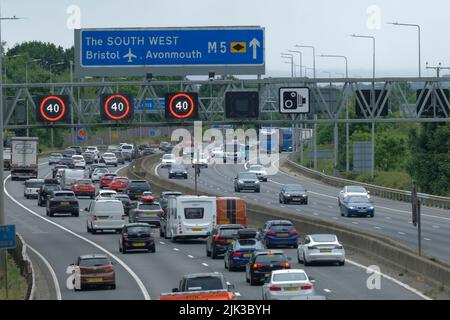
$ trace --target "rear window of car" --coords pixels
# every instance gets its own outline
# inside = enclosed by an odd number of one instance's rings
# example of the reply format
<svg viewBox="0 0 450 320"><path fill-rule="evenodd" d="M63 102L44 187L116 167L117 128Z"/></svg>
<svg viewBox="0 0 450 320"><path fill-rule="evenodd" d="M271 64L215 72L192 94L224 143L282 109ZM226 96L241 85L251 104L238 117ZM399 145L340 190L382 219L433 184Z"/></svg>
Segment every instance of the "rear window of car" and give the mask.
<svg viewBox="0 0 450 320"><path fill-rule="evenodd" d="M274 274L272 280L275 282L281 282L288 281L286 282L293 281L304 281L308 279L304 273L284 273L282 274Z"/></svg>
<svg viewBox="0 0 450 320"><path fill-rule="evenodd" d="M28 181L25 182L25 187L30 188L40 188L44 183L44 182Z"/></svg>
<svg viewBox="0 0 450 320"><path fill-rule="evenodd" d="M204 209L202 208L185 208L184 210L185 218L188 219L203 219L204 215Z"/></svg>
<svg viewBox="0 0 450 320"><path fill-rule="evenodd" d="M111 261L107 258L90 258L88 259L80 259L79 266L87 267L91 267L102 266L111 264Z"/></svg>
<svg viewBox="0 0 450 320"><path fill-rule="evenodd" d="M124 178L120 178L118 179L114 179L115 182L125 182L125 183L129 181L129 180Z"/></svg>
<svg viewBox="0 0 450 320"><path fill-rule="evenodd" d="M114 198L121 201L128 201L130 200L128 196L116 195L115 194Z"/></svg>
<svg viewBox="0 0 450 320"><path fill-rule="evenodd" d="M127 233L131 234L142 233L151 233L151 227L141 226L134 226L132 227L128 227L127 229Z"/></svg>
<svg viewBox="0 0 450 320"><path fill-rule="evenodd" d="M256 240L254 239L244 239L242 240L238 240L240 246L255 246L256 244Z"/></svg>
<svg viewBox="0 0 450 320"><path fill-rule="evenodd" d="M121 147L123 148L121 149L130 150L134 147L125 145Z"/></svg>
<svg viewBox="0 0 450 320"><path fill-rule="evenodd" d="M281 262L286 262L287 260L286 256L285 256L282 254L265 254L263 255L258 255L255 259L255 263L266 264Z"/></svg>
<svg viewBox="0 0 450 320"><path fill-rule="evenodd" d="M92 183L91 181L87 180L78 180L76 183L80 185L91 185Z"/></svg>
<svg viewBox="0 0 450 320"><path fill-rule="evenodd" d="M44 188L44 190L48 191L52 191L61 190L61 187L58 185L46 185Z"/></svg>
<svg viewBox="0 0 450 320"><path fill-rule="evenodd" d="M310 237L315 241L313 242L335 242L337 240L335 235L315 235Z"/></svg>
<svg viewBox="0 0 450 320"><path fill-rule="evenodd" d="M139 209L144 210L160 210L161 208L159 204L151 204L143 203L145 204L140 204L138 207Z"/></svg>
<svg viewBox="0 0 450 320"><path fill-rule="evenodd" d="M223 285L221 279L217 277L195 277L197 278L188 279L186 285L188 291L209 290L218 290L223 289Z"/></svg>
<svg viewBox="0 0 450 320"><path fill-rule="evenodd" d="M220 236L223 237L230 237L237 236L238 232L239 229L240 231L240 227L238 230L238 228L236 229L221 229L220 232Z"/></svg>
<svg viewBox="0 0 450 320"><path fill-rule="evenodd" d="M98 168L96 169L95 169L94 173L104 173L109 172L109 170L105 168Z"/></svg>
<svg viewBox="0 0 450 320"><path fill-rule="evenodd" d="M278 231L289 231L294 229L294 226L291 224L275 224L270 226L270 230L277 232Z"/></svg>
<svg viewBox="0 0 450 320"><path fill-rule="evenodd" d="M67 192L65 193L60 193L54 194L54 196L59 198L68 197L74 197L74 194L72 193Z"/></svg>
<svg viewBox="0 0 450 320"><path fill-rule="evenodd" d="M147 182L143 181L144 182L139 182L133 181L131 184L132 187L141 188L149 188L149 186Z"/></svg>

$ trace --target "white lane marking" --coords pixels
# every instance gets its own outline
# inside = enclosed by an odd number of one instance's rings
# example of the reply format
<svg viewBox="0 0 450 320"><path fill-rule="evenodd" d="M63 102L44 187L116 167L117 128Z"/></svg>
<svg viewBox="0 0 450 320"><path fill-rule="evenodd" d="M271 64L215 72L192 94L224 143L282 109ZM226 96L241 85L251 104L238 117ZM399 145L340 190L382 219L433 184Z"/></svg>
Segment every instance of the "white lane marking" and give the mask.
<svg viewBox="0 0 450 320"><path fill-rule="evenodd" d="M242 295L238 292L235 292L235 296L240 296Z"/></svg>
<svg viewBox="0 0 450 320"><path fill-rule="evenodd" d="M441 227L436 225L435 225L431 226L436 229L439 229Z"/></svg>
<svg viewBox="0 0 450 320"><path fill-rule="evenodd" d="M319 216L319 214L317 213L313 213L314 216Z"/></svg>
<svg viewBox="0 0 450 320"><path fill-rule="evenodd" d="M333 292L329 289L322 289L326 292L329 293Z"/></svg>
<svg viewBox="0 0 450 320"><path fill-rule="evenodd" d="M166 243L161 241L160 240L160 244L164 245Z"/></svg>
<svg viewBox="0 0 450 320"><path fill-rule="evenodd" d="M192 255L188 255L189 258L193 259L194 257Z"/></svg>
<svg viewBox="0 0 450 320"><path fill-rule="evenodd" d="M407 290L408 290L424 299L425 300L433 300L422 293L416 289L411 287L408 285L396 279L381 272L376 271L363 265L351 260L347 259L346 258L346 262L353 265L366 270L366 271L370 270L372 272L370 273L375 273L380 275L385 278L393 282Z"/></svg>
<svg viewBox="0 0 450 320"><path fill-rule="evenodd" d="M391 220L391 217L385 217L386 219Z"/></svg>
<svg viewBox="0 0 450 320"><path fill-rule="evenodd" d="M203 266L207 267L210 266L206 263L202 263Z"/></svg>
<svg viewBox="0 0 450 320"><path fill-rule="evenodd" d="M173 248L174 251L179 251L179 249L177 248Z"/></svg>
<svg viewBox="0 0 450 320"><path fill-rule="evenodd" d="M296 211L301 212L301 210L297 208Z"/></svg>
<svg viewBox="0 0 450 320"><path fill-rule="evenodd" d="M336 220L340 219L337 217L332 217L332 219Z"/></svg>
<svg viewBox="0 0 450 320"><path fill-rule="evenodd" d="M374 226L375 229L380 229L382 228L378 226Z"/></svg>
<svg viewBox="0 0 450 320"><path fill-rule="evenodd" d="M406 235L406 233L402 232L396 232L400 235Z"/></svg>
<svg viewBox="0 0 450 320"><path fill-rule="evenodd" d="M36 254L44 263L48 269L51 275L52 279L54 283L56 294L56 299L58 300L62 300L61 292L58 280L56 274L54 270L46 258L35 249L29 245L27 244L25 244L26 248L28 248Z"/></svg>
<svg viewBox="0 0 450 320"><path fill-rule="evenodd" d="M141 280L128 265L124 262L118 257L108 250L87 238L84 237L58 224L53 221L48 219L33 211L27 207L22 204L10 195L6 187L6 181L12 176L8 175L4 180L4 190L6 195L15 203L33 215L76 237L88 243L102 251L107 254L119 263L132 277L135 280L143 295L145 300L152 300L145 286Z"/></svg>
<svg viewBox="0 0 450 320"><path fill-rule="evenodd" d="M427 241L432 241L432 239L426 238L423 239Z"/></svg>
<svg viewBox="0 0 450 320"><path fill-rule="evenodd" d="M360 223L358 222L354 222L353 220L352 224L358 225Z"/></svg>
<svg viewBox="0 0 450 320"><path fill-rule="evenodd" d="M158 168L162 165L160 164L158 164L155 168L154 172L157 177L160 177L158 172Z"/></svg>

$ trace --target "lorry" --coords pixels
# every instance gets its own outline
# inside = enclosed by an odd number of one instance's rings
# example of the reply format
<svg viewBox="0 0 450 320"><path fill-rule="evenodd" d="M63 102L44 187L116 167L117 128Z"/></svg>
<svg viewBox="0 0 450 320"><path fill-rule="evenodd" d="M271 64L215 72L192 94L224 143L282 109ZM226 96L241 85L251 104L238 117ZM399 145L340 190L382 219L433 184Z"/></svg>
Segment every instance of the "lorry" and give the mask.
<svg viewBox="0 0 450 320"><path fill-rule="evenodd" d="M233 285L225 281L223 274L219 273L199 273L193 274L184 275L177 288L172 289L172 293L161 293L160 300L236 300L237 296L231 291L235 288Z"/></svg>
<svg viewBox="0 0 450 320"><path fill-rule="evenodd" d="M5 147L3 152L4 166L4 170L10 170L11 168L11 148L7 147Z"/></svg>
<svg viewBox="0 0 450 320"><path fill-rule="evenodd" d="M260 133L260 152L264 152L268 154L274 153L277 151L276 148L277 146L275 142L276 134L277 129L278 131L278 152L289 152L293 151L293 136L291 128L261 128Z"/></svg>
<svg viewBox="0 0 450 320"><path fill-rule="evenodd" d="M11 176L12 180L17 180L20 178L29 179L38 177L38 137L11 137Z"/></svg>

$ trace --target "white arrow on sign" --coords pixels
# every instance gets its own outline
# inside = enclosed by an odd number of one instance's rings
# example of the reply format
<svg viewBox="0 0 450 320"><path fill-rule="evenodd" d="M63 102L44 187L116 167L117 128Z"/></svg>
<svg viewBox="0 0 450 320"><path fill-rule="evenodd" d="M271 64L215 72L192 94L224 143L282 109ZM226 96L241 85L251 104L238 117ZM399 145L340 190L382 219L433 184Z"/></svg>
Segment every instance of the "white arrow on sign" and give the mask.
<svg viewBox="0 0 450 320"><path fill-rule="evenodd" d="M257 59L257 48L260 47L260 42L255 38L253 38L249 44L249 46L253 48L253 59Z"/></svg>

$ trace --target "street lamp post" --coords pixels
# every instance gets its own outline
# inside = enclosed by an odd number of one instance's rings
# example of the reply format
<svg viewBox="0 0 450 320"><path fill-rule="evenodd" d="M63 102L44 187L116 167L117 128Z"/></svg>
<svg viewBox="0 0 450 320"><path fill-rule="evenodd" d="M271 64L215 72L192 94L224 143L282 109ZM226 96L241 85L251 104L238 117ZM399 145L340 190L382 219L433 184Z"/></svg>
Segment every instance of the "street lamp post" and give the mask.
<svg viewBox="0 0 450 320"><path fill-rule="evenodd" d="M62 61L60 62L59 62L52 64L49 66L50 70L50 82L52 85L52 94L54 94L53 76L52 70L52 66L61 65L65 64L66 63Z"/></svg>
<svg viewBox="0 0 450 320"><path fill-rule="evenodd" d="M4 73L5 73L4 77L4 81L6 84L7 76L7 65L5 62L4 67ZM9 57L4 57L7 58L9 60L15 58L20 57L23 55L21 54L16 54L18 55L14 55Z"/></svg>
<svg viewBox="0 0 450 320"><path fill-rule="evenodd" d="M395 22L388 22L388 24L399 26L414 27L418 29L418 52L419 74L419 78L421 78L421 29L420 25L416 24L403 23Z"/></svg>
<svg viewBox="0 0 450 320"><path fill-rule="evenodd" d="M376 40L374 36L360 35L353 34L352 37L359 38L360 38L372 39L373 45L373 76L371 96L371 116L372 120L371 125L371 153L372 151L371 160L371 177L374 178L375 164L375 124L374 119L375 105L375 82L376 68Z"/></svg>
<svg viewBox="0 0 450 320"><path fill-rule="evenodd" d="M348 78L348 60L346 56L340 55L326 55L322 54L321 56L320 54L320 57L331 58L343 58L345 61L346 70L345 77Z"/></svg>
<svg viewBox="0 0 450 320"><path fill-rule="evenodd" d="M281 53L281 57L284 58L289 58L291 62L291 76L293 79L295 71L294 68L293 54L285 53Z"/></svg>
<svg viewBox="0 0 450 320"><path fill-rule="evenodd" d="M295 47L302 48L308 48L312 49L313 53L313 64L314 74L314 78L316 78L316 63L315 58L316 60L315 48L314 46L300 45L295 45Z"/></svg>
<svg viewBox="0 0 450 320"><path fill-rule="evenodd" d="M2 20L16 20L21 19L15 16L11 17L2 17L1 12L1 3L0 6L0 141L0 163L3 167L4 158L3 155L4 149L3 145L4 141L4 115L3 92L3 68L2 64L3 52L3 46L1 34L1 24ZM6 225L6 219L4 207L4 180L2 177L0 184L0 225ZM5 282L7 281L6 273L7 269L6 250L0 250L0 273L5 275ZM8 295L7 287L8 289L7 283L5 283L6 293Z"/></svg>
<svg viewBox="0 0 450 320"><path fill-rule="evenodd" d="M293 50L288 50L289 52L294 53L298 53L299 55L300 74L299 77L301 78L303 77L302 72L302 53L301 51Z"/></svg>
<svg viewBox="0 0 450 320"><path fill-rule="evenodd" d="M39 62L43 60L41 59L33 59L28 61L24 64L26 65L25 72L25 81L27 85L28 83L28 66L30 63ZM28 98L26 101L26 123L28 127L29 124L29 111ZM26 132L26 136L29 137L29 128L27 127Z"/></svg>

